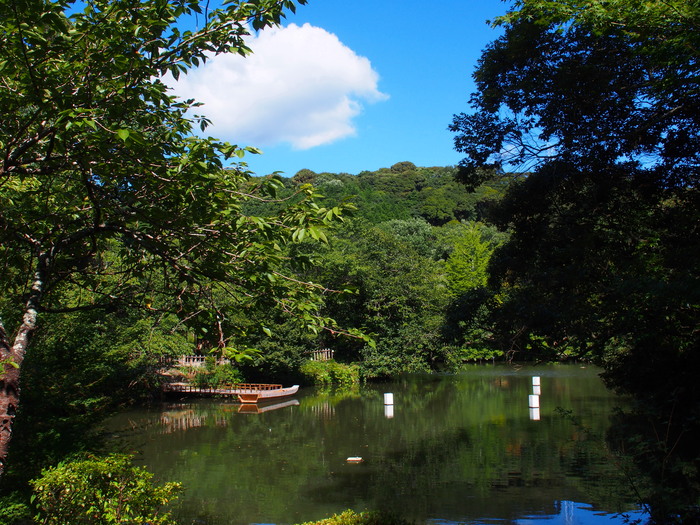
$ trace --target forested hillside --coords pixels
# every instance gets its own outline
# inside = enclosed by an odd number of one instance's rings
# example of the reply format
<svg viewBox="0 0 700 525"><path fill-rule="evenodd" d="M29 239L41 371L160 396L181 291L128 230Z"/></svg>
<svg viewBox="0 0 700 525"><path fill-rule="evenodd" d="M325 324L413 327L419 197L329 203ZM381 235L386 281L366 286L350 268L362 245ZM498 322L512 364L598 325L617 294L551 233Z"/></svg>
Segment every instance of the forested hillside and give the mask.
<svg viewBox="0 0 700 525"><path fill-rule="evenodd" d="M508 181L492 179L474 192L469 191L456 179L457 167L416 167L412 162L404 161L374 172L364 171L356 175L324 173L317 174L308 170L301 170L290 179L294 184L311 183L328 199L351 199L359 209L355 215L375 224L391 220L402 220L420 218L434 226L440 226L451 221L481 221L490 199L499 199Z"/></svg>
<svg viewBox="0 0 700 525"><path fill-rule="evenodd" d="M301 242L293 246L291 254L296 261L309 260L300 277L318 283L328 290L321 312L344 329L354 328L371 337L371 341L342 336L333 330L320 331L317 335L288 330L274 320L267 321L270 326L277 325L269 337L249 342L253 347L266 349L244 369L247 373L263 380L295 374L306 352L314 348L332 348L339 362L359 364L361 376L367 379L389 377L406 371L454 370L467 360L491 359L505 355L499 342L483 321L488 262L493 251L507 239L508 231L500 231L489 224L490 209L499 201L513 176L492 178L471 193L456 181L457 167L418 167L405 160L374 172L365 171L355 175L312 172L304 169L286 181L278 197L292 196L304 185L313 184L321 204L330 209L340 203L351 203L356 209L340 225L329 230L310 232L327 240L327 244ZM260 202L246 210L258 214L270 213L276 207Z"/></svg>

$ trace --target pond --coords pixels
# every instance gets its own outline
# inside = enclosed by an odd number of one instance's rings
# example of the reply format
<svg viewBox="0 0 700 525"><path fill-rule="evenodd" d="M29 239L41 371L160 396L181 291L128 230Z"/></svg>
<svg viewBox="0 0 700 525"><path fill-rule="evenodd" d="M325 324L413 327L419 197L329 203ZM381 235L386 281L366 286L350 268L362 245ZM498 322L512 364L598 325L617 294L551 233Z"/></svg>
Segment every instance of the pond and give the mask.
<svg viewBox="0 0 700 525"><path fill-rule="evenodd" d="M416 523L523 524L545 522L553 524L599 524L624 523L624 517L615 513L635 511L623 461L606 448L605 435L612 412L624 402L605 389L595 368L572 365L526 367L479 365L456 375L410 376L394 382L329 393L308 387L276 404L245 407L233 401L209 399L184 399L121 413L109 422L109 427L159 480L178 480L186 486L175 514L181 522L212 525L265 524L294 524L323 518L348 509L390 511Z"/></svg>

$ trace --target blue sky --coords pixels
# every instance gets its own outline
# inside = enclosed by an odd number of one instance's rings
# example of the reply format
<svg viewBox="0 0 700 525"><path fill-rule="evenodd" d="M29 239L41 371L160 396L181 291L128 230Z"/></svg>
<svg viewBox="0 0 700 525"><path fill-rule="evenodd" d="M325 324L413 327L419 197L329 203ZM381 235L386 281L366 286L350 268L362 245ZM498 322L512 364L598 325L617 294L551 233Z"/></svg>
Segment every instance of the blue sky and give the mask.
<svg viewBox="0 0 700 525"><path fill-rule="evenodd" d="M291 177L303 167L318 172L344 172L355 174L365 170L373 171L401 161L410 161L420 166L442 166L456 164L462 156L453 150L452 135L447 129L453 114L469 109L466 103L473 88L471 77L482 49L499 34L485 22L505 12L509 4L499 0L421 0L312 0L287 17L281 29L267 30L250 41L254 55L243 59L236 57L216 57L175 86L176 94L204 101L205 105L199 111L214 121L207 133L240 145L259 146L264 155L245 157L250 168L260 176L278 170Z"/></svg>

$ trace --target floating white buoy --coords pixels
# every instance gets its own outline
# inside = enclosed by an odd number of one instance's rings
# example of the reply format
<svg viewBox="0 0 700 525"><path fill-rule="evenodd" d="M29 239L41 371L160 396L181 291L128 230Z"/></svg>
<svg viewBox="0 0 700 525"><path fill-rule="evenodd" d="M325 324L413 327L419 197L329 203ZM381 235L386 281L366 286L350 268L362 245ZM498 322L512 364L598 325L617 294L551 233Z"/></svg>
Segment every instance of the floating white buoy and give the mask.
<svg viewBox="0 0 700 525"><path fill-rule="evenodd" d="M540 400L540 396L536 395L529 395L529 407L532 408L539 408L540 404L539 402Z"/></svg>
<svg viewBox="0 0 700 525"><path fill-rule="evenodd" d="M540 386L540 376L533 376L532 379L532 385Z"/></svg>
<svg viewBox="0 0 700 525"><path fill-rule="evenodd" d="M394 403L393 397L393 393L384 393L384 404L387 405L393 405Z"/></svg>
<svg viewBox="0 0 700 525"><path fill-rule="evenodd" d="M533 394L536 395L541 395L541 387L538 385L533 385Z"/></svg>
<svg viewBox="0 0 700 525"><path fill-rule="evenodd" d="M347 460L348 463L359 463L363 462L363 458L361 457L348 457Z"/></svg>

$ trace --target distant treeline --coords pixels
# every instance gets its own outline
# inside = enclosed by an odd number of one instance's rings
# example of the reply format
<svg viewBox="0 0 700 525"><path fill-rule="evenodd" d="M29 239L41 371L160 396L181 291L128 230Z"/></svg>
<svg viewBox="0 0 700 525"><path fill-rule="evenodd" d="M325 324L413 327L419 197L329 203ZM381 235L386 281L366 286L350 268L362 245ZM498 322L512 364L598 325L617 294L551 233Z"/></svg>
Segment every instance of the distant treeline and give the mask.
<svg viewBox="0 0 700 525"><path fill-rule="evenodd" d="M375 225L386 221L421 218L433 226L440 226L454 220L461 221L483 220L489 204L502 196L511 177L494 177L471 193L456 177L458 170L456 166L436 167L418 167L410 161L403 161L375 171L363 171L356 175L324 172L318 173L308 169L302 169L285 181L288 192L303 184L312 184L325 198L325 203L348 199L358 207L356 215ZM263 210L251 207L250 211L258 212Z"/></svg>

